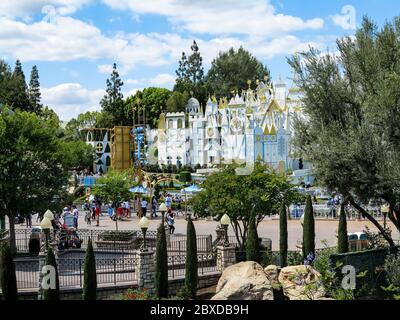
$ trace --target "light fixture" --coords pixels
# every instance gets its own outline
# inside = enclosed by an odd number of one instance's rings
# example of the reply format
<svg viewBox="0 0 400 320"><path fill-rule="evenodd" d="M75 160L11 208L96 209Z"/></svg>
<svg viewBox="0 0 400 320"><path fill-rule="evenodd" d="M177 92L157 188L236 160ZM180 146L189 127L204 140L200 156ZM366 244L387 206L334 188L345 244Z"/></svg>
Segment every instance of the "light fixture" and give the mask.
<svg viewBox="0 0 400 320"><path fill-rule="evenodd" d="M225 232L224 241L224 246L227 247L231 244L229 244L228 235L228 227L231 221L228 215L226 214L224 214L221 219L220 222L223 227Z"/></svg>
<svg viewBox="0 0 400 320"><path fill-rule="evenodd" d="M47 210L44 214L44 218L46 218L50 220L50 221L53 220L54 220L54 216L51 210Z"/></svg>
<svg viewBox="0 0 400 320"><path fill-rule="evenodd" d="M45 247L47 252L48 248L49 236L50 230L52 226L51 220L50 220L46 217L44 217L41 222L40 225L45 234L46 247Z"/></svg>
<svg viewBox="0 0 400 320"><path fill-rule="evenodd" d="M141 218L139 222L139 227L141 228L143 235L143 240L142 251L147 251L146 244L146 233L148 228L150 224L150 220L146 217L145 216Z"/></svg>
<svg viewBox="0 0 400 320"><path fill-rule="evenodd" d="M162 216L162 224L164 224L165 213L168 209L165 204L166 203L161 203L159 207L159 211L161 212Z"/></svg>

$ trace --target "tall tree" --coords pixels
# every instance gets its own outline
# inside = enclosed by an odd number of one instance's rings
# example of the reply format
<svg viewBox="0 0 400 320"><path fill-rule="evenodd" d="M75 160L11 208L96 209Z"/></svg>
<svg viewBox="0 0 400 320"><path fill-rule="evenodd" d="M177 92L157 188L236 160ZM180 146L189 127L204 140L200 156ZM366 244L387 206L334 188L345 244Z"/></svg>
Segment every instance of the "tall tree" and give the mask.
<svg viewBox="0 0 400 320"><path fill-rule="evenodd" d="M249 224L252 218L255 218L256 225L266 217L279 212L282 201L286 203L290 203L298 198L298 193L284 175L279 175L269 167L258 163L256 163L251 173L247 175L236 175L236 169L242 169L237 165L233 164L228 166L222 170L207 177L207 180L202 183L204 190L196 194L192 200L192 206L197 215L207 217L211 213L216 220L220 220L225 213L230 217L233 229L235 233L237 241L242 249L244 249L249 230Z"/></svg>
<svg viewBox="0 0 400 320"><path fill-rule="evenodd" d="M11 80L12 100L13 98L12 105L12 109L18 108L24 111L32 111L31 108L28 93L28 89L25 77L20 60L17 60L15 66L12 76Z"/></svg>
<svg viewBox="0 0 400 320"><path fill-rule="evenodd" d="M64 189L68 176L64 159L64 155L58 138L55 133L56 129L53 122L43 120L31 113L17 111L12 114L4 112L0 114L0 182L0 211L6 214L9 218L10 238L11 249L15 251L15 232L14 219L17 213L23 214L40 211L54 200L54 196Z"/></svg>
<svg viewBox="0 0 400 320"><path fill-rule="evenodd" d="M36 65L35 64L32 68L29 85L28 93L30 104L31 111L36 112L34 113L39 114L41 110L42 106L40 102L41 102L40 84L39 79L39 73Z"/></svg>
<svg viewBox="0 0 400 320"><path fill-rule="evenodd" d="M186 92L181 93L181 92L176 91L172 93L172 94L168 99L166 103L168 112L185 112L185 108L187 103L189 99L189 94Z"/></svg>
<svg viewBox="0 0 400 320"><path fill-rule="evenodd" d="M189 295L189 297L194 298L196 295L197 290L198 274L198 259L197 250L196 231L192 219L188 219L187 228L186 251L185 274L185 285L186 291Z"/></svg>
<svg viewBox="0 0 400 320"><path fill-rule="evenodd" d="M400 132L397 125L400 120L399 104L400 98L400 90L398 85L400 77L400 61L399 57L400 39L400 17L396 17L393 22L387 22L380 30L369 18L364 18L361 28L357 30L355 37L346 37L337 41L338 52L335 56L322 54L313 48L288 60L295 72L296 83L303 92L303 116L294 121L295 133L295 148L297 153L313 163L313 170L319 182L325 187L342 195L345 201L349 203L365 218L371 221L391 246L395 245L390 235L376 219L364 209L370 201L385 202L389 203L389 219L400 232L400 162L392 160L400 158Z"/></svg>
<svg viewBox="0 0 400 320"><path fill-rule="evenodd" d="M2 291L3 299L5 300L9 300L13 301L18 299L17 285L14 260L13 259L14 255L9 245L4 243L0 245L0 283Z"/></svg>
<svg viewBox="0 0 400 320"><path fill-rule="evenodd" d="M340 209L339 221L338 234L338 247L337 249L338 253L344 253L348 252L348 242L347 225L345 207L344 203L342 203Z"/></svg>
<svg viewBox="0 0 400 320"><path fill-rule="evenodd" d="M280 240L280 247L279 245L280 253L280 259L281 267L286 267L287 263L288 240L287 221L287 213L285 204L282 204L279 216L280 226L279 230Z"/></svg>
<svg viewBox="0 0 400 320"><path fill-rule="evenodd" d="M83 296L83 300L97 300L97 283L96 264L95 255L93 250L92 241L90 237L89 239L85 256L84 269L84 273Z"/></svg>
<svg viewBox="0 0 400 320"><path fill-rule="evenodd" d="M100 104L102 108L102 111L111 115L113 120L113 125L132 125L132 120L128 117L128 113L124 103L122 91L123 82L120 77L118 72L116 63L114 63L112 72L109 79L107 79L106 83L107 85L106 94L101 101Z"/></svg>
<svg viewBox="0 0 400 320"><path fill-rule="evenodd" d="M306 259L309 254L315 255L315 227L314 216L311 197L309 194L306 199L306 203L304 211L303 230L303 242L302 246L303 254L303 258Z"/></svg>
<svg viewBox="0 0 400 320"><path fill-rule="evenodd" d="M167 246L165 230L164 224L162 222L157 229L156 248L156 255L155 278L155 294L159 299L168 297L168 265Z"/></svg>
<svg viewBox="0 0 400 320"><path fill-rule="evenodd" d="M204 70L202 64L202 58L197 44L194 40L191 46L191 50L192 52L187 61L187 76L193 85L194 87L203 81L204 74Z"/></svg>
<svg viewBox="0 0 400 320"><path fill-rule="evenodd" d="M241 47L237 50L232 48L225 52L220 52L218 57L213 60L210 68L206 76L206 84L211 93L219 98L224 97L231 97L234 91L239 92L248 88L248 80L251 80L251 88L255 89L257 85L257 80L261 80L268 79L265 81L270 82L270 72L266 66L265 66L247 51Z"/></svg>
<svg viewBox="0 0 400 320"><path fill-rule="evenodd" d="M260 254L259 240L258 236L256 223L254 218L251 218L250 222L249 223L249 228L248 237L246 243L246 260L249 261L254 261L259 263L261 259Z"/></svg>
<svg viewBox="0 0 400 320"><path fill-rule="evenodd" d="M205 104L207 97L207 89L204 83L204 71L202 63L202 58L196 41L194 41L190 48L191 49L191 53L188 57L183 51L181 59L179 62L179 66L176 72L177 77L175 86L174 87L174 91L189 94L195 96L199 100L201 104Z"/></svg>
<svg viewBox="0 0 400 320"><path fill-rule="evenodd" d="M59 300L59 282L58 269L56 259L53 251L52 248L49 248L46 257L46 265L49 266L53 266L55 270L55 289L45 289L43 293L43 299L46 300Z"/></svg>

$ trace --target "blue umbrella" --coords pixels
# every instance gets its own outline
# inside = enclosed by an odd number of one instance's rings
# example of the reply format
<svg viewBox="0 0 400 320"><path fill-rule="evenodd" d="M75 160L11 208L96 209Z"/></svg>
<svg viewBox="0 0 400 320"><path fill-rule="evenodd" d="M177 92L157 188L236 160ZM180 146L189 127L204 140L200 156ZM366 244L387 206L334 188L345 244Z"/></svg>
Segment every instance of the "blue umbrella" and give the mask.
<svg viewBox="0 0 400 320"><path fill-rule="evenodd" d="M143 186L140 185L129 189L130 192L135 193L147 193L148 191L148 189L143 187Z"/></svg>
<svg viewBox="0 0 400 320"><path fill-rule="evenodd" d="M190 185L192 186L187 187L181 190L184 192L191 193L198 192L202 190L203 189L195 185Z"/></svg>

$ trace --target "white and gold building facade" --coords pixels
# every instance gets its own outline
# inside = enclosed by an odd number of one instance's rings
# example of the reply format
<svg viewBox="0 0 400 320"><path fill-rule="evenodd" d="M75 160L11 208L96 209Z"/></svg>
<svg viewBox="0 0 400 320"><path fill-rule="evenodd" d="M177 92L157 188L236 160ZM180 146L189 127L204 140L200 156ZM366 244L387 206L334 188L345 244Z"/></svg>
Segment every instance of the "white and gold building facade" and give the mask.
<svg viewBox="0 0 400 320"><path fill-rule="evenodd" d="M197 165L212 167L227 163L253 163L258 160L270 165L279 170L298 169L298 161L291 158L292 120L295 114L301 112L300 97L300 91L295 88L288 89L285 83L281 81L273 86L268 86L263 82L259 82L256 90L249 89L241 94L237 94L229 101L223 98L218 101L214 98L210 98L204 109L196 98L190 98L186 107L186 113L167 113L160 116L159 127L149 131L149 147L157 150L158 165Z"/></svg>

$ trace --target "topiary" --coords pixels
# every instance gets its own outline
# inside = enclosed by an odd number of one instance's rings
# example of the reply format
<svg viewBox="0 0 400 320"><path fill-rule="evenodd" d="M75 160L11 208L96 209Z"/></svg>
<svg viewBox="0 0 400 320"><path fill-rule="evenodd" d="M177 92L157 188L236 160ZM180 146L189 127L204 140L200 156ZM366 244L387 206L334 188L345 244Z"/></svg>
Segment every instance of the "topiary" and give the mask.
<svg viewBox="0 0 400 320"><path fill-rule="evenodd" d="M345 207L343 203L342 202L340 209L339 221L338 234L338 253L344 253L348 252L348 242L347 225Z"/></svg>
<svg viewBox="0 0 400 320"><path fill-rule="evenodd" d="M157 230L156 251L156 257L155 280L155 294L159 299L168 297L168 264L167 247L165 229L163 223L161 223Z"/></svg>
<svg viewBox="0 0 400 320"><path fill-rule="evenodd" d="M189 297L194 298L196 294L197 289L198 273L198 261L197 250L196 233L194 225L192 220L188 218L187 228L186 251L185 276L185 287L188 293Z"/></svg>
<svg viewBox="0 0 400 320"><path fill-rule="evenodd" d="M306 259L311 256L315 256L315 226L313 210L310 194L306 199L306 203L304 211L303 232L303 242L302 246L303 254L303 259Z"/></svg>
<svg viewBox="0 0 400 320"><path fill-rule="evenodd" d="M13 259L13 255L11 249L9 245L4 243L0 247L0 282L2 291L3 299L10 301L17 300L18 298L17 284L16 280L15 265Z"/></svg>
<svg viewBox="0 0 400 320"><path fill-rule="evenodd" d="M95 257L92 244L91 238L89 238L85 257L84 268L84 275L83 296L83 300L97 300L97 285L96 264Z"/></svg>
<svg viewBox="0 0 400 320"><path fill-rule="evenodd" d="M251 218L249 224L248 236L246 242L246 260L249 261L254 261L258 263L260 262L260 253L259 242L255 220L254 218Z"/></svg>

